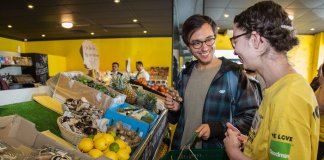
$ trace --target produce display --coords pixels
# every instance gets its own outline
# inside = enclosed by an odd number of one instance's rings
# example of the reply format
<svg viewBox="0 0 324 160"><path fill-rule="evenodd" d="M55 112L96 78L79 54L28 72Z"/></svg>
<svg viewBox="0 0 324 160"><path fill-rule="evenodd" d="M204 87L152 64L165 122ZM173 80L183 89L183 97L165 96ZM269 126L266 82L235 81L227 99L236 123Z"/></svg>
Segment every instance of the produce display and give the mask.
<svg viewBox="0 0 324 160"><path fill-rule="evenodd" d="M48 146L44 146L39 149L38 149L32 153L31 158L27 159L25 157L25 160L35 160L33 159L40 160L70 160L74 159L70 156L69 156L67 152L61 150L54 147Z"/></svg>
<svg viewBox="0 0 324 160"><path fill-rule="evenodd" d="M74 79L88 86L89 87L93 88L105 94L106 94L111 97L114 98L116 97L116 94L109 92L109 91L104 85L97 83L94 82L94 81L83 76L79 76L81 77L77 77Z"/></svg>
<svg viewBox="0 0 324 160"><path fill-rule="evenodd" d="M130 146L122 140L115 135L117 134L112 132L110 133L99 133L95 135L93 139L91 138L82 138L78 145L78 148L81 152L86 153L93 158L97 158L101 156L104 156L113 160L128 160L130 156L131 151L132 151Z"/></svg>
<svg viewBox="0 0 324 160"><path fill-rule="evenodd" d="M51 86L57 87L57 84L64 84L58 95L61 103L64 99L62 106L64 114L57 118L57 124L63 138L72 144L76 145L77 149L93 158L104 156L113 160L128 160L133 149L135 151L133 156L139 156L136 147L140 145L142 147L146 145L145 143L141 144L142 141L153 127L154 123L159 117L157 114L164 110L164 104L163 99L139 86L130 84L130 80L127 75L121 76L114 76L110 79L108 87L95 80L84 75L68 73L67 75L63 74L59 74ZM54 160L58 159L63 160L70 160L75 158L68 155L66 151L61 151L55 148L49 146L45 146L34 152L31 159ZM11 150L0 141L0 160L5 159L30 159L17 150ZM113 126L108 126L108 116L103 117L106 111L111 111L114 106L120 106L125 104L130 105L125 108L115 108L114 113L118 114L122 119L115 115L109 116L109 120ZM169 90L166 86L155 87L159 93L167 93ZM114 103L114 99L118 99L121 95L123 99L122 103ZM102 102L97 99L101 97L104 97ZM67 97L77 97L81 99L73 99ZM91 94L85 91L86 89L90 90ZM126 101L130 104L124 103L126 94ZM70 136L72 139L65 138ZM86 156L84 153L81 157ZM98 93L98 91L105 94ZM96 101L99 101L97 105Z"/></svg>
<svg viewBox="0 0 324 160"><path fill-rule="evenodd" d="M4 159L14 159L12 160L18 159L22 159L23 157L23 156L22 152L16 149L15 149L6 143L1 141L0 142L0 158L1 160Z"/></svg>
<svg viewBox="0 0 324 160"><path fill-rule="evenodd" d="M4 142L0 141L0 160L46 160L72 160L73 157L69 155L68 154L66 151L61 150L49 145L45 145L38 149L33 149L33 151L29 154L28 155L24 154L19 150L11 146Z"/></svg>
<svg viewBox="0 0 324 160"><path fill-rule="evenodd" d="M156 111L156 106L157 100L156 96L148 92L147 92L140 88L138 88L135 90L137 94L137 100L136 102L137 106L142 107L148 110L153 112L158 113L157 109Z"/></svg>
<svg viewBox="0 0 324 160"><path fill-rule="evenodd" d="M143 121L150 124L151 123L154 121L154 116L146 110L144 108L140 108L133 106L129 106L125 108L118 108L117 111L119 113L127 116L130 117Z"/></svg>
<svg viewBox="0 0 324 160"><path fill-rule="evenodd" d="M122 75L124 76L115 76L111 79L110 84L111 87L115 90L125 95L126 95L126 102L130 104L135 104L137 96L136 92L133 89L129 83L129 77Z"/></svg>
<svg viewBox="0 0 324 160"><path fill-rule="evenodd" d="M90 105L88 101L83 97L80 99L66 99L65 103L63 104L63 108L65 112L63 117L61 120L62 125L68 130L72 131L78 134L93 135L100 131L106 131L107 127L106 126L107 123L103 123L105 122L101 120L102 114L103 116L103 111L99 109L94 106ZM98 122L104 122L99 124L98 123Z"/></svg>
<svg viewBox="0 0 324 160"><path fill-rule="evenodd" d="M111 77L111 72L109 71L105 72L99 72L99 74L97 78L98 81L102 83L106 86L109 86L112 76Z"/></svg>
<svg viewBox="0 0 324 160"><path fill-rule="evenodd" d="M183 101L181 97L179 95L178 91L177 91L172 87L170 87L170 88L164 85L162 85L154 84L153 86L149 85L145 79L139 78L139 79L131 81L131 83L132 83L143 86L144 89L156 94L160 95L161 96L165 97L165 94L170 94L173 98L175 100L178 102L182 102Z"/></svg>
<svg viewBox="0 0 324 160"><path fill-rule="evenodd" d="M134 147L140 143L141 141L141 139L136 131L128 129L124 126L122 122L118 121L115 126L110 126L112 127L108 128L108 133L114 134L115 133L117 137L118 137L124 141L130 146Z"/></svg>

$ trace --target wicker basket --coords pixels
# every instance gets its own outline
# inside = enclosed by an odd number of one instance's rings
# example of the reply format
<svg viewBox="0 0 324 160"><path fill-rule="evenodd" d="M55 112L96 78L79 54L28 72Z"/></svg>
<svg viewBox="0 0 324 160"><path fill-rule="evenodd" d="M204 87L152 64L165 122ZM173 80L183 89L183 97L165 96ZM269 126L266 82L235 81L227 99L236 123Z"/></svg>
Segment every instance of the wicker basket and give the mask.
<svg viewBox="0 0 324 160"><path fill-rule="evenodd" d="M62 117L64 116L60 116L59 118L58 116L57 123L61 132L62 137L66 140L75 145L77 145L81 139L87 137L86 135L82 134L78 134L67 129L63 126L61 122L62 122Z"/></svg>

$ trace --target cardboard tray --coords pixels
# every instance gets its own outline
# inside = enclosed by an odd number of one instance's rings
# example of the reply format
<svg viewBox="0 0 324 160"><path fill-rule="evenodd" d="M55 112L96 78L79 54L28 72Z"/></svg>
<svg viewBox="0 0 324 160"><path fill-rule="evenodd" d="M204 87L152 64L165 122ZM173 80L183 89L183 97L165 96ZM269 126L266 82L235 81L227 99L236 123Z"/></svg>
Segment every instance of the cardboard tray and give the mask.
<svg viewBox="0 0 324 160"><path fill-rule="evenodd" d="M11 115L13 116L8 116L0 117L0 140L17 149L23 153L24 155L28 155L32 153L33 149L40 148L44 145L49 145L55 147L64 151L68 152L70 156L74 157L74 160L90 160L94 158L92 158L86 154L85 154L74 148L65 146L57 142L53 139L48 137L44 134L36 130L35 125L31 122L21 117L16 115ZM102 156L96 159L99 160L107 160L109 159Z"/></svg>
<svg viewBox="0 0 324 160"><path fill-rule="evenodd" d="M111 106L122 104L123 104L126 98L126 96L110 88L106 88L110 91L118 95L114 98L113 98L93 88L87 86L82 83L75 80L72 80L73 77L81 76L85 76L89 78L81 72L63 72L65 73L60 73L48 80L46 83L53 91L53 98L57 100L62 103L64 103L67 98L79 99L83 97L84 97L88 100L90 104L95 106L104 111L105 111Z"/></svg>

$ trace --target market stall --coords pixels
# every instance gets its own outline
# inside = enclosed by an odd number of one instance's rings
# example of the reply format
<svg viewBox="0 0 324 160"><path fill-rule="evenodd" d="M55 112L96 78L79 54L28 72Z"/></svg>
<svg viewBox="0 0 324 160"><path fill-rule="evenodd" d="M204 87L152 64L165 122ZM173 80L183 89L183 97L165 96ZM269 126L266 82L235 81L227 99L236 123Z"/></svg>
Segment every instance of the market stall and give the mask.
<svg viewBox="0 0 324 160"><path fill-rule="evenodd" d="M13 114L17 114L25 118L35 124L37 129L41 131L48 130L55 134L74 146L72 157L79 154L89 159L94 158L105 159L104 154L90 152L90 150L99 149L96 145L95 137L102 133L113 135L111 129L118 125L117 122L122 123L128 130L122 132L132 132L138 136L140 141L133 142L126 138L126 133L122 134L121 131L114 131L119 137L111 142L113 143L117 142L121 148L119 150L123 149L116 139L120 139L131 147L131 153L125 158L134 159L153 159L157 157L158 151L167 128L167 111L163 107L163 100L160 96L143 89L139 84L132 87L136 93L137 99L136 103L132 101L133 97L126 93L123 94L115 90L114 86L106 86L86 75L80 72L72 72L68 73L61 73L48 80L47 84L51 94L45 97L50 98L44 101L40 100L44 97L44 95L32 97L42 104L31 101L15 104L16 107L1 106L1 116L5 116ZM92 139L93 147L85 151L80 142L90 136L95 138ZM107 150L111 151L111 143L104 148L100 149L102 153ZM138 119L135 117L141 115L136 113L147 113ZM85 121L84 117L98 118ZM134 111L134 115L131 115L130 111ZM37 113L32 111L37 109ZM86 123L91 124L86 127ZM95 123L98 127L93 127ZM47 113L38 113L42 111Z"/></svg>

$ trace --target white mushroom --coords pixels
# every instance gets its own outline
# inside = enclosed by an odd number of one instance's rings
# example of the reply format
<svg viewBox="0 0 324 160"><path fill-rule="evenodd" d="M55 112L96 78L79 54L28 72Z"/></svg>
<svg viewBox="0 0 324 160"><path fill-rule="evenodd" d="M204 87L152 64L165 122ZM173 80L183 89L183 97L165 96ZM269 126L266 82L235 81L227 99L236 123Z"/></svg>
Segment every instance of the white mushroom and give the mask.
<svg viewBox="0 0 324 160"><path fill-rule="evenodd" d="M69 122L64 122L63 121L62 126L66 128L67 130L72 131L72 130L69 124L67 123Z"/></svg>

